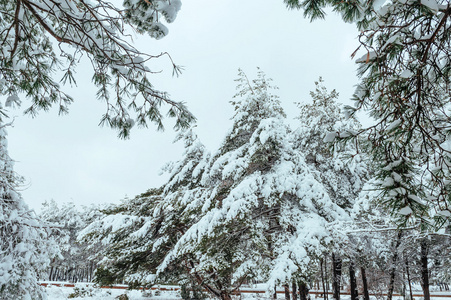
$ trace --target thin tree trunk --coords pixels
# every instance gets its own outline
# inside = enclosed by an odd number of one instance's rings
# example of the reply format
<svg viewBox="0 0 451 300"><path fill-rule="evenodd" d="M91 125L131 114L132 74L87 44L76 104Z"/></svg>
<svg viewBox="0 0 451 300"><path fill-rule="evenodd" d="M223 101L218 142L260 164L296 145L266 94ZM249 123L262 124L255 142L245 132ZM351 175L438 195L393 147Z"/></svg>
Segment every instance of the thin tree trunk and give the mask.
<svg viewBox="0 0 451 300"><path fill-rule="evenodd" d="M327 297L326 288L324 274L323 269L324 262L322 258L320 261L321 273L321 277L323 292L323 296L324 300L327 300ZM324 266L325 269L327 267L325 266Z"/></svg>
<svg viewBox="0 0 451 300"><path fill-rule="evenodd" d="M402 233L403 232L399 231L397 237L395 244L394 255L393 253L392 264L390 274L390 278L387 296L387 300L392 300L394 288L395 275L396 269L396 263L398 259L398 249L400 245L401 241Z"/></svg>
<svg viewBox="0 0 451 300"><path fill-rule="evenodd" d="M52 281L57 281L59 274L59 268L57 267L56 266L54 272L53 276Z"/></svg>
<svg viewBox="0 0 451 300"><path fill-rule="evenodd" d="M354 263L351 261L349 265L349 270L351 294L351 300L358 300L358 295L356 278L355 274Z"/></svg>
<svg viewBox="0 0 451 300"><path fill-rule="evenodd" d="M297 300L297 286L295 281L293 279L292 284L292 296L293 300Z"/></svg>
<svg viewBox="0 0 451 300"><path fill-rule="evenodd" d="M368 285L367 281L366 272L365 268L361 267L361 275L362 279L363 287L364 300L370 300L369 295L368 289Z"/></svg>
<svg viewBox="0 0 451 300"><path fill-rule="evenodd" d="M277 299L277 289L275 286L274 289L273 299Z"/></svg>
<svg viewBox="0 0 451 300"><path fill-rule="evenodd" d="M412 285L412 283L410 281L410 277L409 262L406 256L405 264L406 262L406 271L407 279L407 283L409 286L409 291L410 299L408 300L413 300Z"/></svg>
<svg viewBox="0 0 451 300"><path fill-rule="evenodd" d="M325 255L324 258L324 270L325 274L326 288L326 300L328 300L329 283L327 271L327 255Z"/></svg>
<svg viewBox="0 0 451 300"><path fill-rule="evenodd" d="M290 292L288 284L286 284L282 287L284 287L285 299L286 300L290 300Z"/></svg>
<svg viewBox="0 0 451 300"><path fill-rule="evenodd" d="M333 281L332 283L333 293L333 298L336 300L340 300L340 289L342 270L342 260L333 253L332 254L333 277Z"/></svg>
<svg viewBox="0 0 451 300"><path fill-rule="evenodd" d="M420 244L421 248L421 271L422 287L424 296L424 300L430 300L429 281L428 259L428 247L426 239L423 239Z"/></svg>
<svg viewBox="0 0 451 300"><path fill-rule="evenodd" d="M51 266L49 276L49 281L52 281L52 277L54 269L54 266Z"/></svg>

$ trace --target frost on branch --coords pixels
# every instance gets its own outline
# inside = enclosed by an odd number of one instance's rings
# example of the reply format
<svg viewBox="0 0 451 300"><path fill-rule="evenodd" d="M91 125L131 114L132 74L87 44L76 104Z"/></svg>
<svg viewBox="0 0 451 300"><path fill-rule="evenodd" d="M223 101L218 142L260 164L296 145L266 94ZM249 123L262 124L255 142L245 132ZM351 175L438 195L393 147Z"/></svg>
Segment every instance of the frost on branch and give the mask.
<svg viewBox="0 0 451 300"><path fill-rule="evenodd" d="M138 51L130 43L127 31L132 26L140 33L148 33L155 38L161 38L166 35L168 30L160 21L165 18L167 22L173 22L181 6L180 0L124 1L124 9L115 8L111 3L103 1L65 0L18 0L0 2L0 94L7 95L15 104L20 104L18 96L31 100L31 104L24 112L34 115L40 110L47 110L54 106L58 107L60 113L66 113L73 98L64 93L54 73L60 71L64 74L60 80L62 84L75 84L74 72L82 56L86 54L92 65L92 80L98 89L97 98L106 102L106 112L100 122L119 130L120 137L126 137L135 123L141 126L147 126L148 122L156 124L158 129L163 129L161 107L164 103L169 106L168 115L176 119L175 128L185 128L195 119L182 103L171 100L168 94L158 90L150 83L149 76L156 72L146 67L147 62L164 56L168 58L176 75L180 72L180 68L174 64L167 53L151 55Z"/></svg>

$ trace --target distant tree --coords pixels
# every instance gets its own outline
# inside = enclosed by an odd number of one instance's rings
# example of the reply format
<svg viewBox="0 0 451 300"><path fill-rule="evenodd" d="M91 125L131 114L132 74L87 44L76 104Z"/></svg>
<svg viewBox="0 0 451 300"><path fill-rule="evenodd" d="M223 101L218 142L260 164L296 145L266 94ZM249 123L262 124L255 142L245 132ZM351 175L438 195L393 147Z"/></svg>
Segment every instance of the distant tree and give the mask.
<svg viewBox="0 0 451 300"><path fill-rule="evenodd" d="M44 0L39 2L26 0L0 1L0 95L7 95L6 103L20 105L20 98L31 99L31 104L24 112L34 115L40 110L47 110L53 106L58 106L60 113L66 113L73 98L66 94L58 82L75 84L74 74L82 56L87 55L92 65L92 80L98 89L96 97L106 102L106 111L101 120L101 124L106 124L118 130L121 137L127 137L134 124L146 126L149 121L155 123L159 129L163 129L161 109L162 104L169 104L168 115L176 118L175 128L187 127L194 119L182 103L171 100L167 93L158 90L150 83L149 76L156 72L148 68L145 63L163 56L171 57L166 53L150 55L136 49L130 44L129 31L134 30L140 34L147 33L153 38L160 39L169 32L161 20L174 21L181 6L181 0L123 1L124 8L118 8L109 2L99 1ZM176 75L181 70L170 60ZM55 79L57 70L62 72L62 79Z"/></svg>
<svg viewBox="0 0 451 300"><path fill-rule="evenodd" d="M433 226L437 229L445 225L451 216L450 206L451 174L449 129L450 131L449 112L451 61L451 39L449 28L451 20L451 3L447 0L415 1L357 1L283 0L289 8L303 8L304 14L312 19L325 18L324 7L329 6L342 15L345 22L355 22L360 32L359 39L364 55L358 60L360 81L354 95L355 107L347 107L348 115L366 109L375 120L374 125L355 133L354 136L365 134L371 142L373 160L378 166L375 171L380 180L381 202L386 204L392 213L398 217L398 223L405 225L415 223L424 227Z"/></svg>
<svg viewBox="0 0 451 300"><path fill-rule="evenodd" d="M50 263L50 259L56 255L55 246L49 239L50 227L39 219L32 210L27 207L18 191L23 179L13 171L13 160L8 156L5 126L3 123L0 127L0 299L45 299L45 293L38 283L39 278L43 279L46 270Z"/></svg>
<svg viewBox="0 0 451 300"><path fill-rule="evenodd" d="M77 237L80 232L91 223L95 221L100 214L98 206L94 206L77 208L74 203L70 202L59 205L53 200L43 202L39 217L43 220L55 226L55 230L53 230L51 237L59 247L60 253L59 257L54 258L49 269L49 280L57 281L61 281L65 280L73 282L82 281L90 281L94 270L99 259L98 254L100 249L98 244L89 245L78 241Z"/></svg>

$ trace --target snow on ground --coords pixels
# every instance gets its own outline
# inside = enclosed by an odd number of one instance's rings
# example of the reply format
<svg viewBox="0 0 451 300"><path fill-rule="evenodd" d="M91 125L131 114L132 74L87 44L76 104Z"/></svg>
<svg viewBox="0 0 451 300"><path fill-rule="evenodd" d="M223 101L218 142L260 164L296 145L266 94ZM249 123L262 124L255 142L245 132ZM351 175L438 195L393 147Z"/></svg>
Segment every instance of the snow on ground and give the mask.
<svg viewBox="0 0 451 300"><path fill-rule="evenodd" d="M48 300L63 300L67 299L88 300L117 300L120 295L126 294L129 300L177 300L182 299L179 291L161 291L155 290L143 292L136 290L115 289L97 288L90 284L83 283L81 284L77 284L73 287L49 286L45 288L48 296ZM234 299L244 299L248 300L255 299L270 299L264 294L244 294L243 292L242 296L234 296ZM449 297L431 297L431 300L451 300L451 293L449 291L445 292L433 291L436 289L431 289L435 295L450 295ZM311 295L312 300L320 300L324 298L316 295ZM350 300L350 295L341 295L341 300ZM284 299L284 293L278 293L278 299ZM371 296L371 300L377 300L381 298ZM402 300L402 297L393 297L394 300ZM422 300L423 298L414 296L414 299L418 300ZM250 289L248 290L261 290L260 288ZM419 291L415 291L413 295L418 294Z"/></svg>
<svg viewBox="0 0 451 300"><path fill-rule="evenodd" d="M166 291L158 293L157 291L153 291L144 293L141 291L136 290L114 289L96 288L92 285L82 284L76 284L76 287L71 287L49 286L45 288L48 296L48 300L62 300L67 299L90 300L117 300L120 295L126 294L130 300L142 300L153 299L170 300L181 299L179 291Z"/></svg>

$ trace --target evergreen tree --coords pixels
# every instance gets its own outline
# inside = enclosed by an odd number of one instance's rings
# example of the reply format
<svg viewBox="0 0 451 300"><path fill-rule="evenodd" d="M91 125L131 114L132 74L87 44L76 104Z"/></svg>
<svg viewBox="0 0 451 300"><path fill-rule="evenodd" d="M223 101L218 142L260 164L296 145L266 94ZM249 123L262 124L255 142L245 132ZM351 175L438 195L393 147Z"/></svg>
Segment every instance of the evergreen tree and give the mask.
<svg viewBox="0 0 451 300"><path fill-rule="evenodd" d="M433 224L436 230L445 225L451 216L450 207L450 198L449 125L450 74L451 70L451 37L449 29L451 18L451 8L449 0L415 1L352 1L284 0L290 8L304 8L304 14L314 19L325 17L324 7L329 6L341 14L346 22L355 22L360 32L359 39L364 55L358 60L360 81L355 94L355 107L348 107L348 112L352 114L359 110L368 110L375 121L374 125L355 134L365 133L371 142L373 160L377 165L376 174L380 180L381 200L398 219L398 224L416 223L423 228Z"/></svg>
<svg viewBox="0 0 451 300"><path fill-rule="evenodd" d="M334 145L330 143L338 135L351 135L361 129L361 125L354 117L346 118L341 107L336 101L339 95L335 90L328 92L324 85L321 76L315 84L315 91L310 92L312 99L312 104L305 104L297 103L301 113L297 118L301 125L294 133L294 144L306 157L306 161L314 173L316 178L326 186L330 198L339 206L349 211L353 206L355 201L371 173L371 168L368 157L365 153L366 145L362 140L356 140L357 148L352 145Z"/></svg>
<svg viewBox="0 0 451 300"><path fill-rule="evenodd" d="M93 244L100 243L108 245L103 252L104 258L100 261L100 265L95 274L96 278L95 281L103 285L108 285L125 282L132 286L145 283L146 277L154 273L155 265L155 260L158 259L158 253L151 250L154 240L148 241L155 230L149 220L154 220L153 216L155 208L161 201L161 189L153 189L135 197L134 199L124 199L123 203L119 205L113 205L103 211L103 216L89 225L86 229L82 230L78 237L83 241Z"/></svg>
<svg viewBox="0 0 451 300"><path fill-rule="evenodd" d="M370 176L371 171L367 156L362 150L366 147L364 143L359 143L357 149L352 145L335 145L330 143L339 133L351 135L360 129L361 125L355 118L346 118L340 106L336 101L339 95L335 90L328 92L321 77L315 84L315 90L310 92L312 99L312 104L305 104L297 103L301 113L297 118L300 124L299 128L294 132L293 139L296 149L306 157L306 162L313 175L333 203L350 213L357 198L365 183ZM351 267L358 256L352 239L349 235L348 231L353 228L353 220L350 218L342 220L325 225L329 230L329 237L333 242L329 244L327 248L323 248L323 253L319 252L314 257L318 260L332 250L334 279L339 276L343 263L349 263ZM339 297L339 282L334 282L334 297Z"/></svg>
<svg viewBox="0 0 451 300"><path fill-rule="evenodd" d="M201 182L205 189L203 193L204 203L199 203L202 207L203 215L181 238L166 259L165 263L176 257L184 256L190 253L198 259L192 265L191 274L200 279L209 292L217 297L228 299L232 290L240 285L244 281L261 273L261 267L268 264L271 255L267 245L271 243L270 236L277 227L276 221L273 217L277 205L265 202L258 191L266 181L263 177L278 159L278 149L283 142L278 136L278 129L281 135L288 129L282 126L281 119L284 115L276 96L270 94L270 82L261 71L257 79L250 82L241 70L239 74L237 99L231 102L235 109L232 128L220 148L210 161ZM159 269L166 268L164 263ZM261 254L265 251L266 258Z"/></svg>
<svg viewBox="0 0 451 300"><path fill-rule="evenodd" d="M167 93L156 90L147 77L153 73L144 63L169 54L150 55L139 51L131 45L127 30L134 29L139 33L147 33L157 39L164 37L168 31L162 20L169 23L174 21L181 6L181 0L124 1L122 9L104 1L43 0L38 2L27 0L1 0L0 5L0 95L8 96L6 103L21 105L20 96L31 100L31 104L24 112L34 115L40 110L47 110L52 106L59 106L59 113L66 113L73 99L63 91L59 83L54 77L57 71L63 72L61 83L75 84L74 72L83 54L88 57L92 65L92 80L98 89L97 97L106 102L106 111L100 122L119 130L120 137L126 137L135 123L145 127L149 121L155 123L159 129L163 128L162 122L161 105L166 103L170 107L168 115L176 118L176 128L185 127L195 119L182 103L171 100ZM181 70L171 60L175 74Z"/></svg>
<svg viewBox="0 0 451 300"><path fill-rule="evenodd" d="M0 299L45 299L45 293L38 283L37 279L42 278L50 262L51 257L56 255L54 246L49 238L50 227L37 218L33 211L28 208L17 190L22 180L13 170L13 162L8 154L5 125L1 125L0 130L0 233Z"/></svg>
<svg viewBox="0 0 451 300"><path fill-rule="evenodd" d="M277 285L286 285L296 281L306 290L306 283L316 271L324 254L332 249L338 238L346 238L346 229L337 225L351 222L348 211L353 201L343 198L356 196L366 178L365 162L356 160L347 167L339 160L348 149L336 149L332 156L323 138L331 131L349 127L343 119L332 121L339 113L338 107L323 89L315 95L317 102L311 107L303 106L303 114L313 117L302 121L308 123L294 134L285 123L285 115L278 99L272 92L271 81L260 70L257 78L251 81L240 70L238 82L238 92L232 103L235 109L232 126L219 149L211 158L192 131L187 131L179 138L185 142L185 151L181 160L166 165L164 169L170 172L170 179L161 188L139 196L109 210L106 217L92 225L82 234L86 237L98 238L111 245L103 262L105 278L132 281L147 285L172 282L205 288L211 295L223 299L230 299L232 291L245 282L266 282L271 291ZM332 167L336 174L330 179L317 174ZM309 157L317 152L322 165L312 164L305 156ZM333 112L329 119L324 117Z"/></svg>
<svg viewBox="0 0 451 300"><path fill-rule="evenodd" d="M159 269L164 269L174 258L190 254L198 259L190 270L214 296L228 300L232 291L246 281L268 282L270 291L276 284L287 284L304 274L308 274L313 263L312 257L323 252L331 237L325 228L329 221L346 218L346 212L331 201L327 191L309 170L302 153L293 147L290 130L284 122L285 115L281 107L278 97L271 93L272 87L269 80L260 70L257 79L250 81L241 70L238 82L238 92L233 103L235 110L232 128L218 151L212 158L202 178L201 184L205 187L202 217L182 236Z"/></svg>
<svg viewBox="0 0 451 300"><path fill-rule="evenodd" d="M124 281L134 286L150 286L159 282L183 284L189 284L193 281L187 274L186 270L189 266L192 258L188 256L179 258L169 265L166 272L161 272L155 277L156 270L183 233L190 227L192 223L201 213L196 202L200 201L199 194L199 183L205 161L208 160L208 153L191 128L179 134L176 140L184 142L185 150L182 159L176 162L166 164L163 170L170 173L169 181L159 189L152 189L132 199L125 199L122 204L110 208L104 211L105 216L91 225L79 235L85 240L98 241L109 245L105 252L105 258L101 263L101 272L97 272L97 281L104 284L116 281Z"/></svg>

